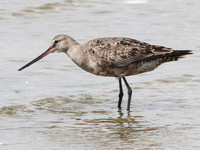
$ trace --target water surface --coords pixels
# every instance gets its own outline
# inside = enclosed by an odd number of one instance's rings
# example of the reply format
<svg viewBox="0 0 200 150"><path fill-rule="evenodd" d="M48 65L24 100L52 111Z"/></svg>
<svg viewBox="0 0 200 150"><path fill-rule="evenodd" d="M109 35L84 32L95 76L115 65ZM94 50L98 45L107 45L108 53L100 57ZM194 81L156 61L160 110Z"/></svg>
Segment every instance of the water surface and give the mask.
<svg viewBox="0 0 200 150"><path fill-rule="evenodd" d="M43 150L84 149L179 149L200 149L199 141L200 137L200 115L200 83L199 34L200 19L199 1L173 0L166 1L152 0L119 0L115 1L77 0L61 0L25 1L0 1L0 46L0 67L1 71L0 78L0 149L8 150L15 149L24 149L28 150L39 149ZM177 49L193 49L195 53L179 61L164 64L151 72L127 78L133 90L133 96L130 113L126 111L127 97L125 93L122 105L122 110L118 111L117 107L118 97L118 81L114 78L98 77L81 70L64 54L52 54L21 72L17 71L20 67L36 57L50 46L52 38L59 33L68 34L81 43L97 37L118 36L133 38L153 44L163 45Z"/></svg>

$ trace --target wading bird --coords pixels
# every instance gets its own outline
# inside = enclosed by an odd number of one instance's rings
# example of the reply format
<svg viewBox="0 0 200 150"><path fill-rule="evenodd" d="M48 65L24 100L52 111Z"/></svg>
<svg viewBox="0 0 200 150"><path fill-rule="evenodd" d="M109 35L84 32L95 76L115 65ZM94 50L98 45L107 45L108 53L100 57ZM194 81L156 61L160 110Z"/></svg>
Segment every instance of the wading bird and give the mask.
<svg viewBox="0 0 200 150"><path fill-rule="evenodd" d="M18 71L20 71L41 59L47 55L54 52L63 52L67 54L72 60L76 64L81 68L86 71L99 76L117 77L119 80L119 95L118 108L121 109L121 104L123 95L122 82L122 78L128 90L128 99L127 110L130 110L130 105L131 101L132 91L125 77L126 76L134 75L154 70L158 66L163 63L177 60L188 54L192 54L191 50L175 50L163 46L153 45L133 39L129 38L114 37L100 38L94 39L89 41L82 45L69 36L65 35L57 35L53 40L51 45L46 51L36 58L30 62L19 69Z"/></svg>

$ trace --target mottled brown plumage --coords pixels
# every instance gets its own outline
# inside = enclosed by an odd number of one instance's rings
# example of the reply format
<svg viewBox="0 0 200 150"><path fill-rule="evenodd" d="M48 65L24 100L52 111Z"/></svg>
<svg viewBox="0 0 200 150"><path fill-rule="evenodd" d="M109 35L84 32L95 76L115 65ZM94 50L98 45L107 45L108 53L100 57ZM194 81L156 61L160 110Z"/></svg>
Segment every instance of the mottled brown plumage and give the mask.
<svg viewBox="0 0 200 150"><path fill-rule="evenodd" d="M153 45L133 39L129 38L120 38L114 37L104 38L100 38L89 41L82 45L77 42L69 36L65 35L59 35L54 38L52 43L50 47L43 53L32 61L18 70L20 71L34 63L42 58L48 54L54 52L63 52L67 54L78 66L87 71L96 75L104 76L117 77L119 78L119 85L120 89L118 107L121 108L121 103L123 95L122 85L121 82L121 78L123 79L127 87L128 91L128 104L127 108L129 111L130 106L132 91L124 76L134 75L153 70L158 66L163 63L177 60L187 54L192 54L191 50L175 50L163 46Z"/></svg>
<svg viewBox="0 0 200 150"><path fill-rule="evenodd" d="M182 51L184 50L174 51L173 49L169 48L163 46L153 45L133 39L129 38L119 38L113 37L115 38L100 38L92 40L86 43L81 46L83 51L87 54L87 58L95 61L98 67L96 66L97 71L93 68L94 71L88 70L93 74L105 76L113 76L117 77L133 75L153 70L159 65L165 62L176 60L181 56L192 53L189 51ZM149 64L149 67L143 69L137 70L146 64ZM117 70L122 70L114 72L114 69ZM99 67L104 69L97 69ZM87 69L84 70L88 71Z"/></svg>

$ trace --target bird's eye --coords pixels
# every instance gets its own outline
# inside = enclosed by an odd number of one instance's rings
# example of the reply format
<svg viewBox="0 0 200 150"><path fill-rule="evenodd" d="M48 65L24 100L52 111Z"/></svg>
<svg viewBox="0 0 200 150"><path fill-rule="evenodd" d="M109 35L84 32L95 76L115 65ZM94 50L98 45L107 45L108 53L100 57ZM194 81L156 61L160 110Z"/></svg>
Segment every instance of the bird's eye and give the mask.
<svg viewBox="0 0 200 150"><path fill-rule="evenodd" d="M55 40L54 42L55 44L59 42L59 40Z"/></svg>

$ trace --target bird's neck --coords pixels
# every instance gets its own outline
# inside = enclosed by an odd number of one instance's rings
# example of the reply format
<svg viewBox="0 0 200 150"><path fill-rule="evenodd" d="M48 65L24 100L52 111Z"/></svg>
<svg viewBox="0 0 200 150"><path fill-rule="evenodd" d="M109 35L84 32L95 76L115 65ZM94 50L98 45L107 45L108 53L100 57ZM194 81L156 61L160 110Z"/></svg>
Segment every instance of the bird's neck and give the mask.
<svg viewBox="0 0 200 150"><path fill-rule="evenodd" d="M66 53L72 60L72 61L78 65L78 66L82 68L83 64L84 66L86 56L85 58L84 55L85 57L84 51L79 43L74 43L76 44L72 44L74 45L70 47Z"/></svg>

